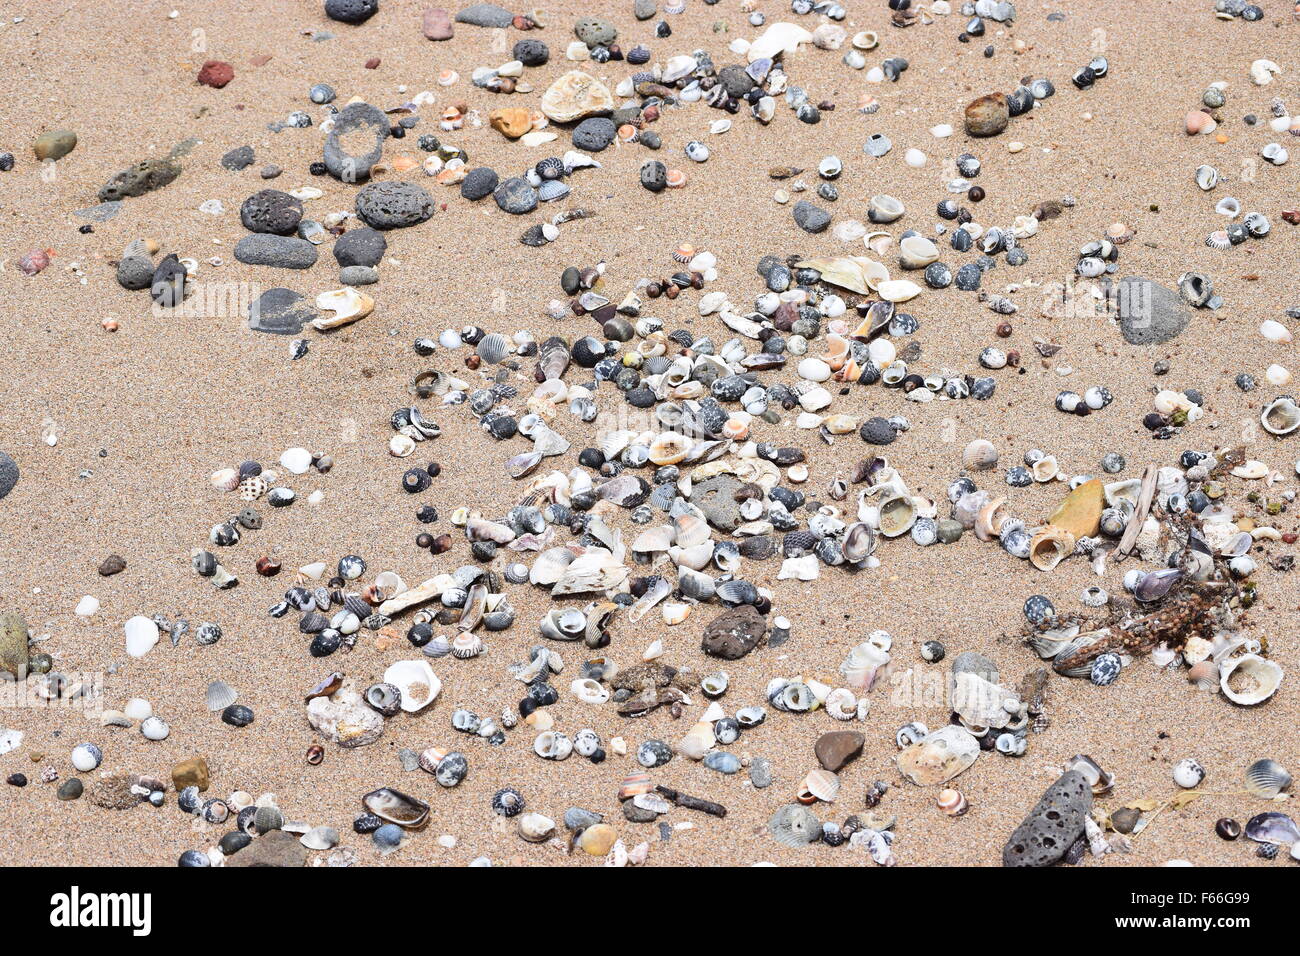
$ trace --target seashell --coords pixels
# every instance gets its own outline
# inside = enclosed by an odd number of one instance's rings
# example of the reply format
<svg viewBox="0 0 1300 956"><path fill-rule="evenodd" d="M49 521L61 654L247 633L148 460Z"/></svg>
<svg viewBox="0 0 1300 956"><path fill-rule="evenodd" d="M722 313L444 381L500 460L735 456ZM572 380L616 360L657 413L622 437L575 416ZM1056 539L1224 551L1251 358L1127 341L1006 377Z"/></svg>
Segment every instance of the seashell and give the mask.
<svg viewBox="0 0 1300 956"><path fill-rule="evenodd" d="M311 323L312 327L319 331L324 331L342 326L358 320L370 314L375 306L374 300L349 286L340 289L324 292L317 296L315 304L318 309L334 312L334 316L314 318Z"/></svg>
<svg viewBox="0 0 1300 956"><path fill-rule="evenodd" d="M881 534L888 538L897 537L909 531L916 522L917 511L911 497L907 495L898 495L882 501L879 507L879 529Z"/></svg>
<svg viewBox="0 0 1300 956"><path fill-rule="evenodd" d="M383 676L383 681L397 687L401 694L401 709L409 713L417 712L434 701L441 690L441 684L426 659L398 661L388 667Z"/></svg>
<svg viewBox="0 0 1300 956"><path fill-rule="evenodd" d="M518 832L523 839L531 843L542 843L551 838L556 828L555 822L549 818L537 813L527 813L519 816L518 827Z"/></svg>
<svg viewBox="0 0 1300 956"><path fill-rule="evenodd" d="M543 618L539 628L542 635L551 639L569 641L576 640L582 637L586 630L588 623L586 615L575 607L567 609L554 609L548 612Z"/></svg>
<svg viewBox="0 0 1300 956"><path fill-rule="evenodd" d="M213 487L222 491L233 491L239 486L240 482L239 471L233 468L225 468L217 471L212 474L210 480Z"/></svg>
<svg viewBox="0 0 1300 956"><path fill-rule="evenodd" d="M1032 564L1040 570L1050 571L1063 559L1073 553L1076 541L1075 535L1049 525L1031 538L1029 558Z"/></svg>
<svg viewBox="0 0 1300 956"><path fill-rule="evenodd" d="M589 678L578 678L571 683L570 689L574 696L584 703L596 705L602 704L610 699L610 692L596 680Z"/></svg>
<svg viewBox="0 0 1300 956"><path fill-rule="evenodd" d="M791 804L779 808L768 822L768 830L777 842L787 847L798 848L806 846L819 840L822 834L822 825L813 812L803 805Z"/></svg>
<svg viewBox="0 0 1300 956"><path fill-rule="evenodd" d="M658 466L677 464L683 460L693 445L693 440L686 435L674 432L664 432L657 436L651 443L649 447L649 461Z"/></svg>
<svg viewBox="0 0 1300 956"><path fill-rule="evenodd" d="M1244 706L1254 706L1270 698L1279 687L1284 675L1283 668L1274 661L1252 654L1245 654L1232 659L1222 666L1220 685L1222 691L1232 702Z"/></svg>
<svg viewBox="0 0 1300 956"><path fill-rule="evenodd" d="M962 815L969 809L969 805L964 795L958 789L946 788L940 791L936 798L936 804L941 811L947 815L954 817Z"/></svg>
<svg viewBox="0 0 1300 956"><path fill-rule="evenodd" d="M534 742L534 752L545 759L556 760L564 760L572 753L573 743L567 735L559 731L547 730L539 734Z"/></svg>
<svg viewBox="0 0 1300 956"><path fill-rule="evenodd" d="M1258 814L1247 822L1244 832L1249 839L1256 842L1278 844L1291 844L1300 842L1300 829L1292 819L1285 814L1275 811Z"/></svg>
<svg viewBox="0 0 1300 956"><path fill-rule="evenodd" d="M635 772L628 775L620 786L617 794L618 800L625 800L649 793L654 789L648 774L641 772Z"/></svg>
<svg viewBox="0 0 1300 956"><path fill-rule="evenodd" d="M807 775L801 787L818 800L824 802L833 802L839 791L841 784L839 778L834 772L821 768L816 768Z"/></svg>
<svg viewBox="0 0 1300 956"><path fill-rule="evenodd" d="M1270 403L1262 410L1260 419L1262 427L1271 434L1278 436L1288 435L1300 428L1300 407L1291 396L1281 396Z"/></svg>
<svg viewBox="0 0 1300 956"><path fill-rule="evenodd" d="M902 268L911 270L922 269L939 259L940 252L932 241L919 235L912 235L901 240L899 244L899 262Z"/></svg>
<svg viewBox="0 0 1300 956"><path fill-rule="evenodd" d="M887 651L869 642L865 642L854 647L838 670L845 678L849 689L853 691L871 691L880 671L890 662L890 656Z"/></svg>
<svg viewBox="0 0 1300 956"><path fill-rule="evenodd" d="M380 682L372 685L364 692L363 697L367 704L386 717L395 715L401 708L401 691L391 683Z"/></svg>
<svg viewBox="0 0 1300 956"><path fill-rule="evenodd" d="M424 826L428 819L430 808L425 802L394 789L385 787L365 794L362 799L363 806L371 813L383 820L410 829L418 829Z"/></svg>
<svg viewBox="0 0 1300 956"><path fill-rule="evenodd" d="M662 617L666 625L673 626L684 622L690 615L690 605L682 602L668 602L662 606Z"/></svg>
<svg viewBox="0 0 1300 956"><path fill-rule="evenodd" d="M469 659L477 656L482 653L484 646L482 639L476 635L467 631L462 631L451 640L451 654L458 659Z"/></svg>
<svg viewBox="0 0 1300 956"><path fill-rule="evenodd" d="M831 691L824 702L824 706L828 714L834 719L844 721L855 719L859 716L859 703L852 691L846 688L838 688Z"/></svg>
<svg viewBox="0 0 1300 956"><path fill-rule="evenodd" d="M207 688L205 700L208 711L218 712L233 704L237 698L236 692L225 682L218 680L210 682Z"/></svg>
<svg viewBox="0 0 1300 956"><path fill-rule="evenodd" d="M1005 498L998 498L989 501L980 508L973 525L977 538L982 541L990 541L998 537L1003 523L1007 518L1004 508Z"/></svg>
<svg viewBox="0 0 1300 956"><path fill-rule="evenodd" d="M859 50L868 51L875 48L879 44L878 36L875 32L869 31L861 31L853 35L851 42L852 46Z"/></svg>
<svg viewBox="0 0 1300 956"><path fill-rule="evenodd" d="M1218 663L1210 658L1196 663L1187 671L1187 680L1199 690L1209 692L1219 690L1220 669Z"/></svg>
<svg viewBox="0 0 1300 956"><path fill-rule="evenodd" d="M893 303L905 302L920 294L921 288L909 280L900 279L883 281L877 285L876 290L883 300Z"/></svg>
<svg viewBox="0 0 1300 956"><path fill-rule="evenodd" d="M1195 172L1195 180L1197 184L1202 190L1207 191L1211 190L1218 184L1220 177L1218 170L1211 166L1207 165L1199 165Z"/></svg>
<svg viewBox="0 0 1300 956"><path fill-rule="evenodd" d="M873 196L868 203L868 218L870 222L878 224L888 224L901 218L905 211L903 203L896 198L888 195L879 194Z"/></svg>
<svg viewBox="0 0 1300 956"><path fill-rule="evenodd" d="M995 467L998 461L998 453L995 446L990 442L984 439L975 439L967 445L962 454L963 465L970 471L980 471L989 470Z"/></svg>
<svg viewBox="0 0 1300 956"><path fill-rule="evenodd" d="M1289 788L1292 782L1292 776L1280 763L1267 758L1254 761L1246 770L1245 778L1247 788L1252 794L1270 800Z"/></svg>
<svg viewBox="0 0 1300 956"><path fill-rule="evenodd" d="M895 759L900 772L915 784L924 786L945 783L959 775L973 765L980 751L980 745L975 736L961 726L950 724L927 735L925 739L902 750Z"/></svg>
<svg viewBox="0 0 1300 956"><path fill-rule="evenodd" d="M1030 470L1035 481L1042 483L1049 482L1059 476L1060 472L1059 464L1054 456L1045 456L1034 463Z"/></svg>
<svg viewBox="0 0 1300 956"><path fill-rule="evenodd" d="M712 724L702 721L695 724L689 732L678 742L676 750L693 760L701 760L717 742Z"/></svg>
<svg viewBox="0 0 1300 956"><path fill-rule="evenodd" d="M477 355L486 363L495 364L499 362L512 351L511 343L506 337L497 333L492 333L483 337L479 342L476 348Z"/></svg>
<svg viewBox="0 0 1300 956"><path fill-rule="evenodd" d="M863 561L875 551L877 542L875 533L870 526L863 522L856 522L848 527L845 533L841 548L842 553L846 561L853 564Z"/></svg>

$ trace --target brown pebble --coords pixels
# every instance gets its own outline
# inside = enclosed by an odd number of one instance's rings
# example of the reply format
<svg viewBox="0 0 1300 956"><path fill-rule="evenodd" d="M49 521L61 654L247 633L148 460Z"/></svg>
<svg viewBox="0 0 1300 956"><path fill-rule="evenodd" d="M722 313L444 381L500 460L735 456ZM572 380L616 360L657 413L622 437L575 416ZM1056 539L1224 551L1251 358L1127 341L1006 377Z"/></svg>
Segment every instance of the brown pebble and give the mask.
<svg viewBox="0 0 1300 956"><path fill-rule="evenodd" d="M265 577L273 577L281 571L282 567L280 562L267 556L263 556L258 559L256 563L256 569L258 574Z"/></svg>
<svg viewBox="0 0 1300 956"><path fill-rule="evenodd" d="M126 566L124 558L116 554L111 554L103 561L98 568L98 573L102 576L108 577L122 572Z"/></svg>
<svg viewBox="0 0 1300 956"><path fill-rule="evenodd" d="M372 57L366 61L364 65L366 69L372 70L377 69L381 62L380 58Z"/></svg>

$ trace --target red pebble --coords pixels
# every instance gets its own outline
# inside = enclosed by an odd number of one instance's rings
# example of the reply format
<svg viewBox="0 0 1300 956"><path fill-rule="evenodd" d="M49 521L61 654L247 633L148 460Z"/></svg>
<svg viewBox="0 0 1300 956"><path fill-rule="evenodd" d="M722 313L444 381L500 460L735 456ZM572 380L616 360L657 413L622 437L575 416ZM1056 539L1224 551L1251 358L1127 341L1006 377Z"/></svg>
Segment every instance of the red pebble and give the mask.
<svg viewBox="0 0 1300 956"><path fill-rule="evenodd" d="M366 61L364 65L366 69L374 70L374 69L378 68L381 62L380 58L374 58L372 57Z"/></svg>
<svg viewBox="0 0 1300 956"><path fill-rule="evenodd" d="M204 63L198 75L197 79L200 84L219 89L225 87L234 77L234 68L229 62L212 60Z"/></svg>

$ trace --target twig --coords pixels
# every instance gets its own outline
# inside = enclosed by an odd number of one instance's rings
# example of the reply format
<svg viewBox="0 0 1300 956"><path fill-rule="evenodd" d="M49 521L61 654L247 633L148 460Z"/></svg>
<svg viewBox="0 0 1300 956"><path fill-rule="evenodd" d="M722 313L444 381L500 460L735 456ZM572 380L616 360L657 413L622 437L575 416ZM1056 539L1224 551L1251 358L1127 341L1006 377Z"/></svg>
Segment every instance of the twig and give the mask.
<svg viewBox="0 0 1300 956"><path fill-rule="evenodd" d="M677 805L685 808L697 810L713 816L721 818L726 816L727 812L726 808L722 805L685 794L659 784L656 789L668 799Z"/></svg>
<svg viewBox="0 0 1300 956"><path fill-rule="evenodd" d="M1157 470L1154 465L1148 465L1144 473L1138 503L1115 552L1117 562L1122 561L1133 548L1147 516L1155 493Z"/></svg>

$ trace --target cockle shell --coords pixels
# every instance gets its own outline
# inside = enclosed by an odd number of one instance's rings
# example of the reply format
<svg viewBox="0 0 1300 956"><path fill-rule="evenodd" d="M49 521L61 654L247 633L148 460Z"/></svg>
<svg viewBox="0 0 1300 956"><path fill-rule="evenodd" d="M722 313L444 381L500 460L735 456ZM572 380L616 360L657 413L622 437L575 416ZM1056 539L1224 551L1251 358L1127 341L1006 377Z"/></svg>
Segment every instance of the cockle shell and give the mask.
<svg viewBox="0 0 1300 956"><path fill-rule="evenodd" d="M834 772L821 768L817 768L808 773L803 782L802 789L818 800L824 802L833 802L841 787L841 783L838 777Z"/></svg>
<svg viewBox="0 0 1300 956"><path fill-rule="evenodd" d="M1235 703L1244 706L1252 706L1263 702L1271 697L1279 687L1284 675L1283 668L1275 662L1255 654L1245 654L1223 663L1220 678L1220 687L1225 696Z"/></svg>

